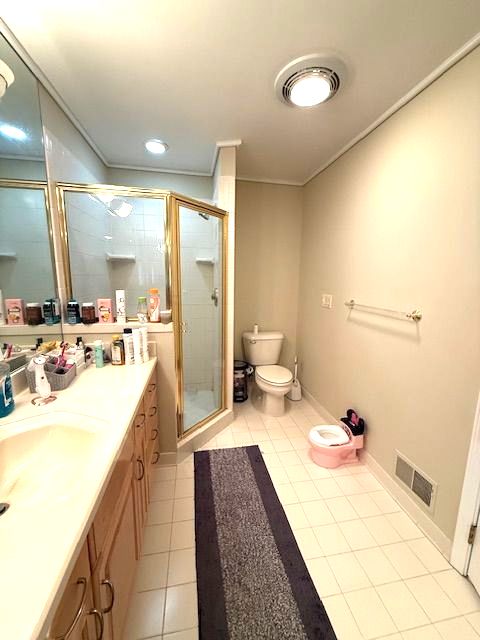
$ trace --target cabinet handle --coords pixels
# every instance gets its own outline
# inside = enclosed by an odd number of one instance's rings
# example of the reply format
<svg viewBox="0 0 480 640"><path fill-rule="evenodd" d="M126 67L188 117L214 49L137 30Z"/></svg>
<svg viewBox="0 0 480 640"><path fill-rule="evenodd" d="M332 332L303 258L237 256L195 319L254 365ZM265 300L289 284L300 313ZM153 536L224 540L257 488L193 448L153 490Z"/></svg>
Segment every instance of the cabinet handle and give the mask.
<svg viewBox="0 0 480 640"><path fill-rule="evenodd" d="M157 451L155 451L153 455L157 456L155 460L154 461L152 456L152 459L151 464L156 464L158 462L160 455L161 454Z"/></svg>
<svg viewBox="0 0 480 640"><path fill-rule="evenodd" d="M151 439L153 442L157 438L159 433L158 429L154 428L153 430L152 428L152 435Z"/></svg>
<svg viewBox="0 0 480 640"><path fill-rule="evenodd" d="M102 612L101 612L96 609L91 609L88 613L88 615L94 615L98 621L99 623L98 628L96 624L95 623L97 633L97 637L96 640L101 640L103 639L104 629L104 620Z"/></svg>
<svg viewBox="0 0 480 640"><path fill-rule="evenodd" d="M148 385L148 392L151 393L156 389L156 383L152 383Z"/></svg>
<svg viewBox="0 0 480 640"><path fill-rule="evenodd" d="M100 583L103 585L107 586L110 592L110 597L111 597L109 606L102 609L101 608L101 612L104 614L109 613L113 608L115 600L115 591L114 586L110 579L106 578Z"/></svg>
<svg viewBox="0 0 480 640"><path fill-rule="evenodd" d="M153 407L151 407L151 412L149 413L149 417L152 417L156 415L157 411L157 407L155 406Z"/></svg>
<svg viewBox="0 0 480 640"><path fill-rule="evenodd" d="M135 426L138 428L143 426L145 422L146 416L145 412L137 415L142 418L141 422L137 423Z"/></svg>
<svg viewBox="0 0 480 640"><path fill-rule="evenodd" d="M140 477L137 477L137 480L140 481L144 478L145 472L145 468L143 460L141 458L137 458L137 461L140 465L141 470L141 474Z"/></svg>
<svg viewBox="0 0 480 640"><path fill-rule="evenodd" d="M68 640L74 630L76 625L81 617L85 606L87 595L87 579L83 577L77 579L76 585L83 585L82 594L80 604L75 614L72 622L69 626L65 633L55 637L54 640Z"/></svg>

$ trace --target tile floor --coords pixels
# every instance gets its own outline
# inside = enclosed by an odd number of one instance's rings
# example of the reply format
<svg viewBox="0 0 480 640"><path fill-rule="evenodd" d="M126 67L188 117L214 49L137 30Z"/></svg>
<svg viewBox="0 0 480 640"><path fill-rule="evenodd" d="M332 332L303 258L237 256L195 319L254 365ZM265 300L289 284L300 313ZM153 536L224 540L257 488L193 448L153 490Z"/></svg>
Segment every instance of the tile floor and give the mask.
<svg viewBox="0 0 480 640"><path fill-rule="evenodd" d="M203 448L222 448L258 443L313 580L326 608L339 640L480 640L480 599L468 582L456 572L365 466L360 464L327 470L314 465L309 459L306 435L312 425L325 422L306 401L291 403L285 416L277 419L263 416L251 402L235 406L236 420ZM156 469L145 535L143 556L139 565L124 640L197 640L198 634L194 538L193 457L179 465Z"/></svg>

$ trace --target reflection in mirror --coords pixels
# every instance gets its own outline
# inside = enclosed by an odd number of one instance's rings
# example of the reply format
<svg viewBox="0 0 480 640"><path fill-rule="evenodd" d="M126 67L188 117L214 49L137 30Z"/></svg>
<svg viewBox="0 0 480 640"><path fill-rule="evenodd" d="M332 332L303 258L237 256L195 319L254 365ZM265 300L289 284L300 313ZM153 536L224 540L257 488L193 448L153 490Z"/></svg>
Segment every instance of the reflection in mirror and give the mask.
<svg viewBox="0 0 480 640"><path fill-rule="evenodd" d="M24 365L27 359L33 354L37 341L48 342L61 339L61 329L59 324L45 325L44 308L45 301L56 297L56 289L51 247L51 234L47 209L47 194L45 185L35 185L29 182L10 182L0 180L0 291L1 305L0 330L0 347L4 356L8 356L8 362L12 370Z"/></svg>
<svg viewBox="0 0 480 640"><path fill-rule="evenodd" d="M125 291L126 316L130 319L136 319L139 297L148 297L150 288L158 289L160 297L160 308L164 309L166 305L165 264L165 231L166 203L164 197L128 196L114 189L80 191L64 188L63 193L63 204L66 221L72 294L79 305L82 317L86 304L93 303L95 310L95 322L100 318L98 300L111 300L115 317L116 291Z"/></svg>
<svg viewBox="0 0 480 640"><path fill-rule="evenodd" d="M4 38L0 35L0 67L8 77L6 83L0 83L0 178L46 181L46 174L37 80L20 58ZM3 89L5 93L1 96Z"/></svg>

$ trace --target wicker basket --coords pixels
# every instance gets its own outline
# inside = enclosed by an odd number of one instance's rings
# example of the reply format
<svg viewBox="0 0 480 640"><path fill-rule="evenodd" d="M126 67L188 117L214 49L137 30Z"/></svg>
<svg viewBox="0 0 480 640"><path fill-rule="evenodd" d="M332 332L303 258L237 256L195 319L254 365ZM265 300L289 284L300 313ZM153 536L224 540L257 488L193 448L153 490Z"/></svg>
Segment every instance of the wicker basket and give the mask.
<svg viewBox="0 0 480 640"><path fill-rule="evenodd" d="M51 386L51 391L60 391L66 389L72 382L76 375L76 367L75 363L65 374L54 373L58 366L51 364L45 364L44 368L45 370L47 379ZM35 394L35 371L29 371L27 368L27 379L30 392Z"/></svg>

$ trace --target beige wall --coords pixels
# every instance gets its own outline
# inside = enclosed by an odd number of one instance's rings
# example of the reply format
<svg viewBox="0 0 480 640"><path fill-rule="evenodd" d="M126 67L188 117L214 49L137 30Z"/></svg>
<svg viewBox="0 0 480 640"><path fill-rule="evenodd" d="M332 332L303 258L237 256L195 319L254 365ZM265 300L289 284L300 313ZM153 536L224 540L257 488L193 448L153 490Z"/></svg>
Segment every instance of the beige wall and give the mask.
<svg viewBox="0 0 480 640"><path fill-rule="evenodd" d="M281 330L286 336L282 352L281 364L292 367L296 348L296 309L298 294L298 279L300 259L301 221L301 206L302 192L301 187L237 181L236 211L235 330L235 357L243 359L241 337L242 331L251 330L254 323L258 323L261 330Z"/></svg>
<svg viewBox="0 0 480 640"><path fill-rule="evenodd" d="M438 482L438 497L433 519L448 537L453 537L480 378L480 82L480 50L476 50L305 187L304 194L304 213L298 331L302 383L327 410L340 417L349 406L356 407L368 420L367 450L391 474L396 448ZM418 305L425 316L419 325L356 311L349 314L343 303L352 297L363 303L409 311ZM330 311L319 306L322 292L334 295L334 308Z"/></svg>

